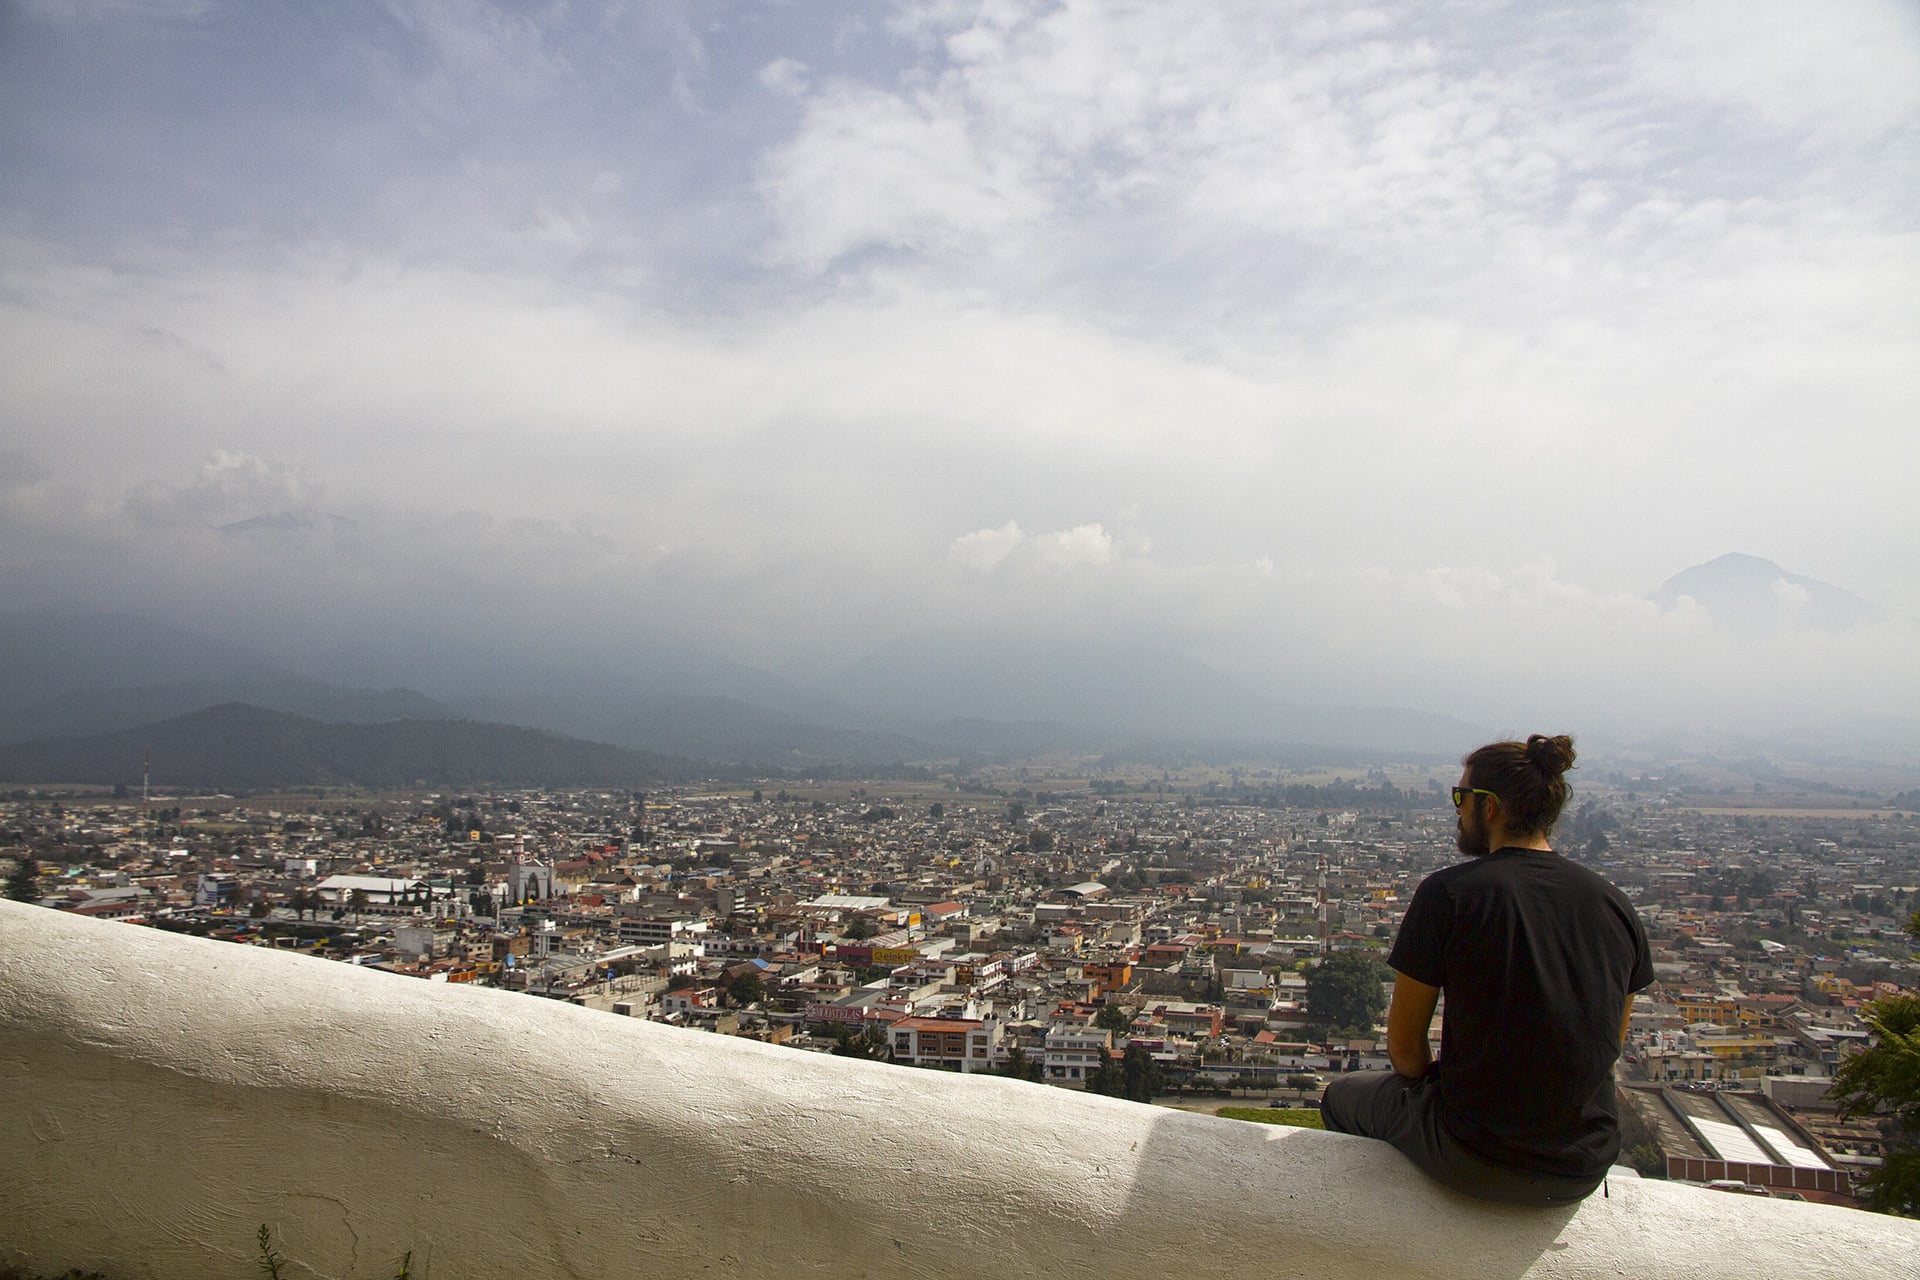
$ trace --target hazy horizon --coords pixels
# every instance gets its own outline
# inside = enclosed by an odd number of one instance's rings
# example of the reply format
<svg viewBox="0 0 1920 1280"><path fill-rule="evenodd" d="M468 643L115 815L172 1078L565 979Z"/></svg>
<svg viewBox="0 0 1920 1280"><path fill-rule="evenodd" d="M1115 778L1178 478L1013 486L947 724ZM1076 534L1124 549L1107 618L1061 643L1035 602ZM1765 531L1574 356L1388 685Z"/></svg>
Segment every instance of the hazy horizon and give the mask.
<svg viewBox="0 0 1920 1280"><path fill-rule="evenodd" d="M13 180L0 195L0 587L10 604L155 614L345 678L431 668L438 654L509 670L695 652L815 687L916 636L1036 636L1054 655L1116 641L1197 660L1277 700L1400 707L1510 728L1914 728L1920 700L1920 529L1910 493L1920 469L1920 12L1892 0L1778 8L1728 3L1022 5L340 3L309 14L217 0L15 0L0 5L0 156ZM1873 610L1845 627L1821 624L1806 586L1783 576L1744 618L1650 598L1674 574L1734 551L1853 593Z"/></svg>

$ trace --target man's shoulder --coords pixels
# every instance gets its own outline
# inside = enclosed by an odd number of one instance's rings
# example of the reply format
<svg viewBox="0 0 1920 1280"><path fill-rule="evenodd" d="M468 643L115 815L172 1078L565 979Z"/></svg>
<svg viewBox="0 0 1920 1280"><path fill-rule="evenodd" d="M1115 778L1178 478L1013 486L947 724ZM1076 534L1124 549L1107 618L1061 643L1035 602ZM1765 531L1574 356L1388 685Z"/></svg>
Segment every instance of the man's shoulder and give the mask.
<svg viewBox="0 0 1920 1280"><path fill-rule="evenodd" d="M1518 850L1504 849L1477 856L1472 856L1431 873L1422 883L1442 888L1464 881L1499 881L1511 876L1519 867Z"/></svg>
<svg viewBox="0 0 1920 1280"><path fill-rule="evenodd" d="M1421 886L1431 883L1436 890L1516 884L1522 882L1538 885L1542 883L1577 886L1620 898L1619 889L1603 876L1557 852L1509 847L1453 864L1431 874Z"/></svg>
<svg viewBox="0 0 1920 1280"><path fill-rule="evenodd" d="M1427 874L1416 887L1414 900L1431 899L1437 895L1446 895L1461 875L1473 871L1473 860L1456 863Z"/></svg>
<svg viewBox="0 0 1920 1280"><path fill-rule="evenodd" d="M1608 878L1591 868L1555 852L1551 857L1556 869L1566 880L1588 886L1600 893L1623 902L1627 901L1621 890Z"/></svg>
<svg viewBox="0 0 1920 1280"><path fill-rule="evenodd" d="M1478 870L1487 859L1470 857L1461 861L1443 867L1428 874L1421 884L1442 884Z"/></svg>

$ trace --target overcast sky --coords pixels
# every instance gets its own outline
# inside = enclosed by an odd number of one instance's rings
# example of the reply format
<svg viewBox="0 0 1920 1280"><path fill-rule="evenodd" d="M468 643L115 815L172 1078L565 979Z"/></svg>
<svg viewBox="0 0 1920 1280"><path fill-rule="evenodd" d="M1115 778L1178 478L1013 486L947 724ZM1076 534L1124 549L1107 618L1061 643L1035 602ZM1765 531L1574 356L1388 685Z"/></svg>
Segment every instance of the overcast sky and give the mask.
<svg viewBox="0 0 1920 1280"><path fill-rule="evenodd" d="M160 610L263 638L288 617L309 637L453 626L509 646L572 628L663 630L782 672L821 672L898 633L955 624L1085 630L1174 645L1285 695L1423 706L1497 723L1719 700L1911 713L1920 703L1920 430L1920 8L1905 0L1387 3L574 3L3 0L0 17L0 584L14 601ZM1855 631L1740 638L1642 598L1676 571L1737 550L1864 595L1884 612Z"/></svg>

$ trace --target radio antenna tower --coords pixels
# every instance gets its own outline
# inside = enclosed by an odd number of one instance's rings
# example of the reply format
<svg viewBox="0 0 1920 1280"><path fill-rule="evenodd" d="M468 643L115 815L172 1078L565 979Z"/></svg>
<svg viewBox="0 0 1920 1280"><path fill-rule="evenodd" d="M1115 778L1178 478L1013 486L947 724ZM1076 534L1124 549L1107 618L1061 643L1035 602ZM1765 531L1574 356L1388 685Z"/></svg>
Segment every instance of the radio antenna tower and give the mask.
<svg viewBox="0 0 1920 1280"><path fill-rule="evenodd" d="M148 814L151 751L149 747L143 753L142 807L141 815L144 822Z"/></svg>

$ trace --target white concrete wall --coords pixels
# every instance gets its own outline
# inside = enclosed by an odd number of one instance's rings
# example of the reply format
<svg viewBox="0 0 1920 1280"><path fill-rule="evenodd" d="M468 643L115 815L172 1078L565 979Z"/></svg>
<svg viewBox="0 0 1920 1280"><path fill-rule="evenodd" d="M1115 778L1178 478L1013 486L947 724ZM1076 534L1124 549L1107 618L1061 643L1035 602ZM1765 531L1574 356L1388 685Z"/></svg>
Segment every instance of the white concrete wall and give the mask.
<svg viewBox="0 0 1920 1280"><path fill-rule="evenodd" d="M1437 1188L1383 1144L1317 1132L1242 1124L1020 1083L836 1059L667 1028L518 995L421 982L261 949L200 941L0 901L0 1259L43 1269L100 1268L114 1280L253 1276L253 1234L266 1221L297 1276L376 1278L406 1249L439 1280L544 1277L1101 1277L1108 1280L1298 1275L1333 1280L1401 1277L1815 1278L1914 1275L1920 1223L1627 1179L1574 1210L1523 1210L1476 1203Z"/></svg>

